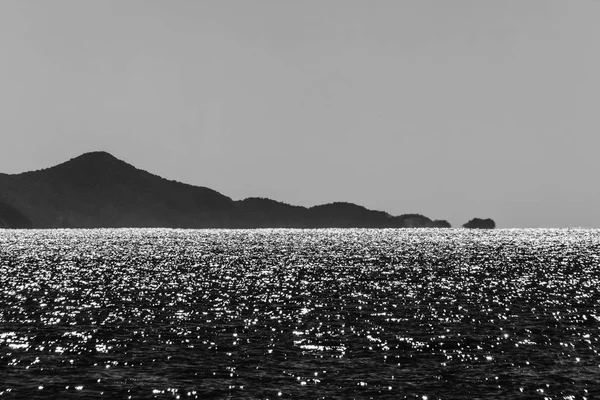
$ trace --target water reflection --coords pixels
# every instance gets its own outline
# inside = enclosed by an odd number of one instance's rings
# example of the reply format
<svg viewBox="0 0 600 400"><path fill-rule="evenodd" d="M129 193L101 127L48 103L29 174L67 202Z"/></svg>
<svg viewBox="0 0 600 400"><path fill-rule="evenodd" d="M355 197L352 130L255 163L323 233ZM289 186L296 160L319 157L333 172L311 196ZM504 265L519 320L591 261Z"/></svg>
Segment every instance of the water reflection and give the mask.
<svg viewBox="0 0 600 400"><path fill-rule="evenodd" d="M491 398L524 397L576 398L600 396L597 379L600 369L598 354L600 232L587 230L512 230L500 231L438 230L205 230L118 230L0 231L0 374L0 396L35 398L61 397L249 398L319 397L334 398Z"/></svg>

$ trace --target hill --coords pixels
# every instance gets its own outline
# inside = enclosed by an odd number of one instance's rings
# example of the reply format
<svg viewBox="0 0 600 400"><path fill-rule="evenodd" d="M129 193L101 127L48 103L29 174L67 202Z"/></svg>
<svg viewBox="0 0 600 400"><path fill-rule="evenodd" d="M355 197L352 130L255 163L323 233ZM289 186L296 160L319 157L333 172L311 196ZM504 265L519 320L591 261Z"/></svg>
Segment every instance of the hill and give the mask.
<svg viewBox="0 0 600 400"><path fill-rule="evenodd" d="M0 227L27 228L169 227L174 228L245 228L278 227L314 228L329 227L407 227L450 226L446 221L434 221L417 213L394 217L382 211L373 211L358 205L344 202L321 205L309 208L291 205L266 198L252 198L236 201L211 189L168 180L137 168L105 152L90 152L50 168L17 174L0 174Z"/></svg>
<svg viewBox="0 0 600 400"><path fill-rule="evenodd" d="M496 224L493 220L489 218L485 219L477 218L475 218L462 225L464 228L479 229L494 229Z"/></svg>

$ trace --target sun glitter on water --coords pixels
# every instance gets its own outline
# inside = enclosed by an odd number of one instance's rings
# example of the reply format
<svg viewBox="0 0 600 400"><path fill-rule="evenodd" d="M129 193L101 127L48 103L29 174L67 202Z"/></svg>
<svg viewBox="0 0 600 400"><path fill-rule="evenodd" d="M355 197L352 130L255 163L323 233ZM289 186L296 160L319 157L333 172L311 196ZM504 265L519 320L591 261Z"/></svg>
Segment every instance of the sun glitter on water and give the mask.
<svg viewBox="0 0 600 400"><path fill-rule="evenodd" d="M488 231L417 229L395 230L151 230L125 229L117 230L0 231L0 396L23 398L73 397L236 398L489 398L525 397L592 398L600 396L597 379L599 373L600 231L590 230L504 230Z"/></svg>

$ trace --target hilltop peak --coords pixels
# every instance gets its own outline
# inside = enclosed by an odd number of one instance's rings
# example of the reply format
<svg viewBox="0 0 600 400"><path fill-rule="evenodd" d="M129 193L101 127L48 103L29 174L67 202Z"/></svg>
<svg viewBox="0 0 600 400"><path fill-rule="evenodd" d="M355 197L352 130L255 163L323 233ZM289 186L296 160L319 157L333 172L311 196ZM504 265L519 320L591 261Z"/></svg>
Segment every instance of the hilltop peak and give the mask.
<svg viewBox="0 0 600 400"><path fill-rule="evenodd" d="M141 171L129 164L117 158L105 151L95 151L82 154L67 161L59 164L36 171L31 171L19 174L17 176L26 176L40 181L53 182L54 184L58 182L70 182L77 185L83 184L88 185L98 184L102 182L106 183L112 181L135 180L140 178Z"/></svg>
<svg viewBox="0 0 600 400"><path fill-rule="evenodd" d="M82 154L77 158L84 157L90 158L93 157L99 157L112 158L116 158L111 154L105 151L101 150L97 151L95 151L87 152Z"/></svg>
<svg viewBox="0 0 600 400"><path fill-rule="evenodd" d="M75 161L82 162L89 162L93 163L104 162L112 162L116 161L123 162L125 161L120 160L111 154L105 151L94 151L90 152L84 153L66 162L71 162Z"/></svg>
<svg viewBox="0 0 600 400"><path fill-rule="evenodd" d="M52 168L63 167L74 167L86 169L112 169L116 167L128 167L132 169L136 169L133 166L117 158L111 154L105 151L94 151L90 152L84 153Z"/></svg>

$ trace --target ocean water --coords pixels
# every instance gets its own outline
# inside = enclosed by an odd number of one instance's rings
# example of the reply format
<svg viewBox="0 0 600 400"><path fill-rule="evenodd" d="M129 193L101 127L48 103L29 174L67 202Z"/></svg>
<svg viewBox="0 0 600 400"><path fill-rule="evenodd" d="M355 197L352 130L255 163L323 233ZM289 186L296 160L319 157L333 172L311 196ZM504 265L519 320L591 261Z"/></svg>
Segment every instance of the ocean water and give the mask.
<svg viewBox="0 0 600 400"><path fill-rule="evenodd" d="M199 230L124 229L120 230L68 230L36 231L0 230L0 398L156 398L365 399L369 398L412 399L600 399L600 230L504 230L482 231L457 229Z"/></svg>

